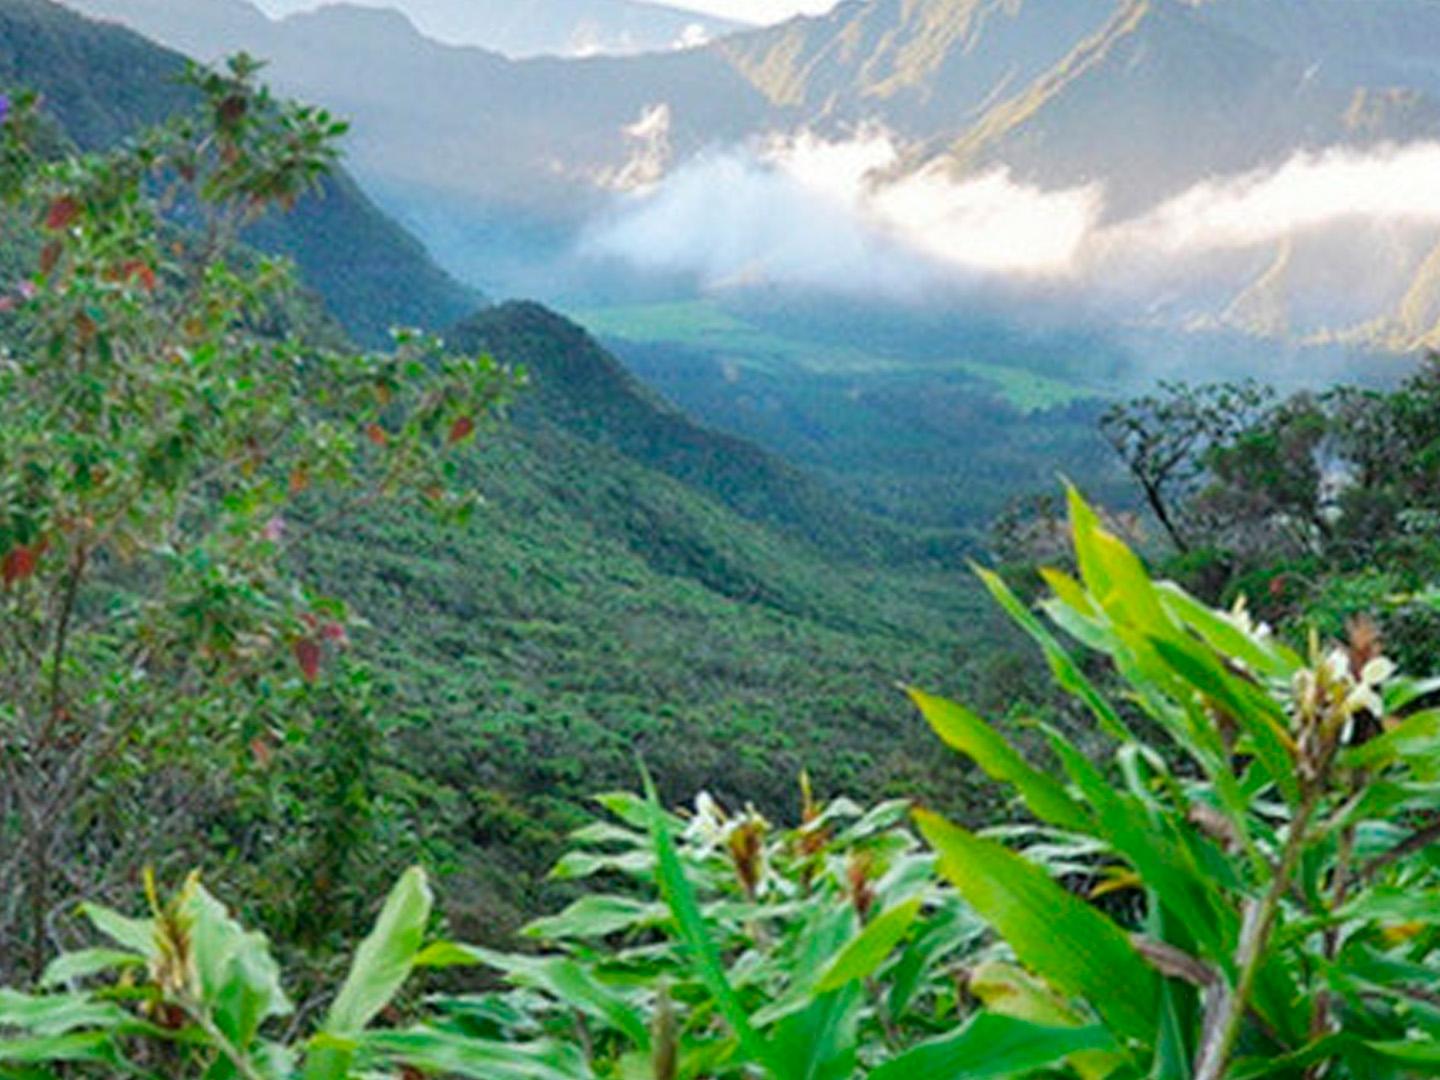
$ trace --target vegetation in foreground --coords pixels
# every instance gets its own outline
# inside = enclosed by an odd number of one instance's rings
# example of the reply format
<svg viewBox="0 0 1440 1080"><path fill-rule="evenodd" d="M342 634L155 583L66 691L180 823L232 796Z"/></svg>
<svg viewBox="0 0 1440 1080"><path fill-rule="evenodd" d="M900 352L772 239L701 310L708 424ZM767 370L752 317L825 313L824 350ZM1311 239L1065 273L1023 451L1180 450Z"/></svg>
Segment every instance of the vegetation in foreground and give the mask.
<svg viewBox="0 0 1440 1080"><path fill-rule="evenodd" d="M1046 569L1048 626L995 574L981 576L1085 717L1083 745L1058 705L1013 741L968 709L916 689L911 695L937 735L1012 795L1023 816L986 830L902 802L861 808L804 794L798 823L777 831L755 809L727 812L705 797L687 817L666 813L655 791L604 800L614 819L585 826L555 875L580 893L566 910L531 924L532 949L515 953L450 940L421 870L406 871L351 959L337 963L373 875L355 864L382 818L370 803L370 678L347 658L350 609L315 592L283 557L296 534L391 499L460 515L446 487L469 476L455 457L516 381L489 360L454 360L418 338L381 357L323 350L284 333L284 273L229 244L254 213L293 201L326 168L338 126L321 112L270 101L243 62L193 75L203 110L108 156L46 153L31 100L6 101L4 188L17 219L37 223L40 273L5 298L7 423L0 435L4 654L5 962L13 988L0 992L0 1075L635 1077L1072 1075L1086 1077L1416 1076L1440 1070L1434 923L1440 809L1433 683L1398 676L1372 623L1353 622L1336 645L1287 637L1149 576L1141 561L1073 492L1068 506L1074 575ZM1189 441L1188 505L1231 508L1220 536L1233 552L1245 526L1284 529L1337 576L1355 507L1388 482L1396 505L1424 504L1422 453L1413 472L1364 471L1337 507L1305 517L1284 479L1306 482L1315 414L1262 410ZM257 904L287 968L194 877L165 900L145 862L174 866L212 846L289 869L289 892ZM225 789L225 813L208 806L223 755L271 761L276 730L304 751L285 787L312 846L276 851L275 788ZM1369 446L1425 448L1424 377L1362 415L1395 419ZM79 940L72 897L131 893L143 878L148 919L90 902L80 913L107 942L48 956L51 939ZM442 969L447 996L429 1001L403 989L416 970ZM1411 519L1397 508L1372 535L1404 535ZM1274 494L1261 509L1222 494ZM1194 552L1167 506L1177 547Z"/></svg>
<svg viewBox="0 0 1440 1080"><path fill-rule="evenodd" d="M703 796L688 819L665 813L654 795L606 797L612 819L585 827L556 874L612 881L528 928L539 950L512 954L425 938L430 896L418 869L401 880L322 1020L281 1028L292 1009L262 937L245 934L194 880L147 921L86 909L112 945L59 956L40 981L63 990L0 997L0 1019L22 1036L0 1044L0 1062L171 1075L336 1077L410 1070L476 1077L952 1077L1039 1075L1086 1077L1401 1077L1433 1074L1440 1059L1435 993L1437 864L1430 846L1440 832L1435 712L1417 704L1432 687L1398 675L1368 632L1300 656L1243 614L1213 610L1175 586L1150 580L1138 559L1072 494L1072 524L1080 578L1050 571L1046 612L1054 625L1115 666L1125 692L1104 694L1056 637L992 575L986 584L1046 653L1059 683L1085 706L1112 745L1111 761L1096 764L1053 727L1041 729L1054 765L1037 768L995 728L959 704L911 692L938 736L1011 790L1030 822L975 832L906 805L814 804L807 789L800 824L778 833L753 809L729 815ZM495 969L513 989L448 996L384 1012L416 967Z"/></svg>

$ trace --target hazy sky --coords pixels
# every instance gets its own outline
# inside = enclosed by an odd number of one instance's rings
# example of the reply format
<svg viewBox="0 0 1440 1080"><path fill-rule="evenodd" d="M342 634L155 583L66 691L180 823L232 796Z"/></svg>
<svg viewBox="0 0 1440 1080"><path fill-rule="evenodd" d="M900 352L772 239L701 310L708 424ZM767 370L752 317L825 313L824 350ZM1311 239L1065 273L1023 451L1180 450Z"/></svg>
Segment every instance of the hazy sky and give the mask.
<svg viewBox="0 0 1440 1080"><path fill-rule="evenodd" d="M832 9L839 0L657 0L672 6L755 23L775 23L798 14L818 14ZM274 15L321 6L324 0L259 0L259 6ZM365 0L376 7L387 4L406 9L406 0Z"/></svg>
<svg viewBox="0 0 1440 1080"><path fill-rule="evenodd" d="M670 5L750 22L763 23L778 22L797 14L820 14L835 6L836 0L667 0Z"/></svg>

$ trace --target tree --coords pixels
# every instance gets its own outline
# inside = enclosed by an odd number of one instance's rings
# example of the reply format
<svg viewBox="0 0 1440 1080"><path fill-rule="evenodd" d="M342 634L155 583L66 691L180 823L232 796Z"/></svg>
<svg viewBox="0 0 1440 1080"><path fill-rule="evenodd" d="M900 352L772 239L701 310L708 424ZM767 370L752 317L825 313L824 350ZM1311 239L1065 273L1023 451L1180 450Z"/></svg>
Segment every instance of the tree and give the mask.
<svg viewBox="0 0 1440 1080"><path fill-rule="evenodd" d="M1237 433L1247 430L1273 402L1273 391L1249 381L1240 385L1224 383L1193 386L1181 383L1162 383L1158 393L1113 406L1101 419L1101 430L1139 485L1148 506L1178 551L1188 553L1203 525L1186 514L1190 499L1202 486L1208 472L1207 455L1212 448L1228 443Z"/></svg>
<svg viewBox="0 0 1440 1080"><path fill-rule="evenodd" d="M255 80L257 64L241 56L221 70L192 69L198 109L105 155L46 154L38 101L6 98L0 188L13 219L34 223L35 271L3 295L0 392L0 971L21 963L37 976L63 903L79 893L98 897L132 885L138 866L165 848L186 857L174 841L212 798L226 761L254 735L254 718L303 704L345 642L350 614L342 601L315 594L296 574L291 553L305 535L383 498L463 519L472 497L456 490L456 451L503 402L517 379L488 358L450 358L435 341L404 333L392 353L365 355L313 346L297 335L307 307L287 267L237 246L238 230L268 211L287 208L326 173L345 126L319 109L274 100Z"/></svg>

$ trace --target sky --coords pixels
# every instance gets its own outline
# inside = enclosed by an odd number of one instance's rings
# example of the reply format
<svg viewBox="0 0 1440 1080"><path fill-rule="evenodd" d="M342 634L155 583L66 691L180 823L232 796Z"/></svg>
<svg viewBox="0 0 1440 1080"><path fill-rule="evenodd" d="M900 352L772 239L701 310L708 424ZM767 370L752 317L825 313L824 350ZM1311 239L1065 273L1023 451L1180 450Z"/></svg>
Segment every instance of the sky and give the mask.
<svg viewBox="0 0 1440 1080"><path fill-rule="evenodd" d="M799 14L821 14L835 6L836 0L665 0L671 6L754 23L775 23Z"/></svg>

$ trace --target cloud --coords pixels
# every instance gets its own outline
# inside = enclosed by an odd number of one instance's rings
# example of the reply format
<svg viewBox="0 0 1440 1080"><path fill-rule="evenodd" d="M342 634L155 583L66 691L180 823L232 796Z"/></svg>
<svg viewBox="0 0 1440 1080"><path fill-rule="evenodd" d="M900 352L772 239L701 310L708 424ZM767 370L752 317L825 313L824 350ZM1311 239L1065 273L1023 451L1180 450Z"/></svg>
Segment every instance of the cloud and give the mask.
<svg viewBox="0 0 1440 1080"><path fill-rule="evenodd" d="M1204 182L1171 199L1141 219L1115 229L1116 237L1123 242L1148 246L1164 252L1192 252L1275 243L1289 236L1346 222L1371 225L1440 223L1440 143L1423 142L1362 151L1345 147L1297 154L1276 168Z"/></svg>
<svg viewBox="0 0 1440 1080"><path fill-rule="evenodd" d="M1205 284L1229 302L1280 243L1324 234L1331 253L1343 251L1355 274L1396 275L1398 260L1413 258L1415 243L1398 244L1395 237L1440 229L1440 142L1301 153L1271 168L1203 181L1136 218L1108 222L1102 183L1048 190L1019 180L1005 167L958 177L940 162L914 169L894 137L875 127L845 141L828 141L806 132L696 156L641 193L628 196L584 237L585 253L621 259L643 269L692 275L706 286L767 282L838 291L911 295L938 287L988 285L1087 296L1153 307L1167 302L1178 281Z"/></svg>

